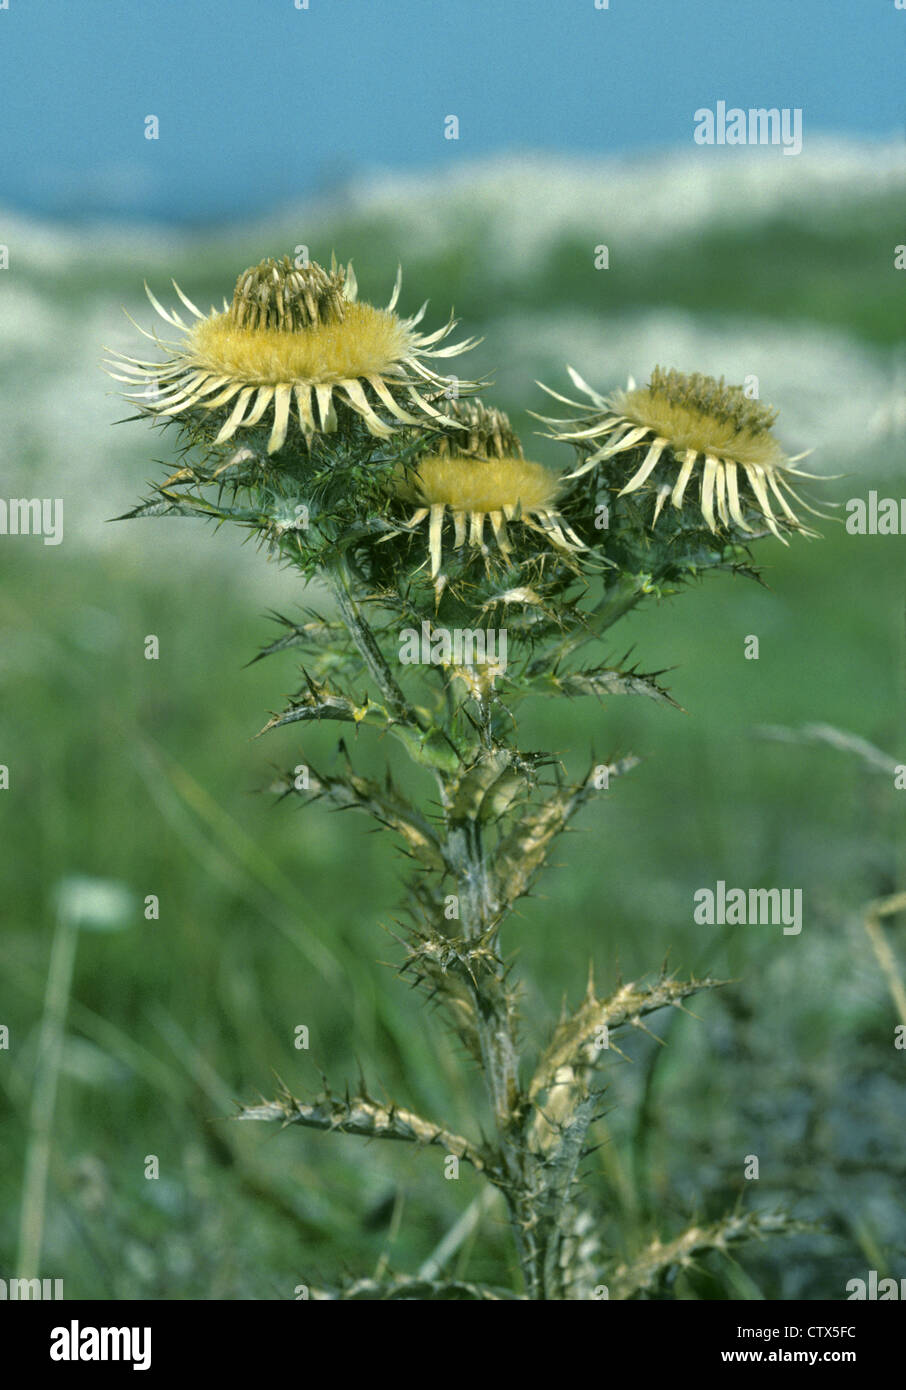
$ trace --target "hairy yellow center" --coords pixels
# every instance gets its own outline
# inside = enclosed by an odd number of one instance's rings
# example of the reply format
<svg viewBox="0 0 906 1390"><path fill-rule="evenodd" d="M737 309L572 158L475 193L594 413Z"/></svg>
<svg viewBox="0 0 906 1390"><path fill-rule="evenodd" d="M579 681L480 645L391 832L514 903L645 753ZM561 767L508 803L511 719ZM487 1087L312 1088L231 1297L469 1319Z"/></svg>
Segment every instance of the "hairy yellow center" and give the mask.
<svg viewBox="0 0 906 1390"><path fill-rule="evenodd" d="M555 501L559 486L558 479L541 465L518 458L510 457L477 460L459 456L443 457L434 455L420 459L416 474L398 478L396 492L402 499L425 506L446 505L454 511L488 513L519 505L524 513L551 508Z"/></svg>
<svg viewBox="0 0 906 1390"><path fill-rule="evenodd" d="M777 465L783 459L783 452L773 435L765 428L753 428L730 413L709 410L690 400L682 401L650 387L615 394L611 403L615 413L624 416L634 424L646 427L667 441L675 452L693 450L697 453L728 459L744 465L756 465L769 468Z"/></svg>
<svg viewBox="0 0 906 1390"><path fill-rule="evenodd" d="M348 303L341 321L320 323L292 331L238 327L228 313L213 315L193 325L185 347L186 363L216 376L230 377L251 385L274 385L297 382L319 384L388 374L410 354L410 335L395 314L363 303Z"/></svg>

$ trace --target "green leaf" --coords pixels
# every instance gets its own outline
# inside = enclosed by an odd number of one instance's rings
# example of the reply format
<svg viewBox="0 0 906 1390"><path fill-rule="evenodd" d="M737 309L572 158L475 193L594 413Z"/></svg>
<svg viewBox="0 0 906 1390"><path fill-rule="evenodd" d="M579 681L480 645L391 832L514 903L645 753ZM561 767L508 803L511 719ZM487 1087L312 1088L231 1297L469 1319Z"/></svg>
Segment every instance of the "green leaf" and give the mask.
<svg viewBox="0 0 906 1390"><path fill-rule="evenodd" d="M342 625L325 621L315 617L305 624L297 624L277 613L271 616L288 630L285 635L262 648L248 664L253 664L272 654L297 647L309 650L319 650L329 646L333 642L344 643L347 639L346 630Z"/></svg>
<svg viewBox="0 0 906 1390"><path fill-rule="evenodd" d="M563 673L549 672L529 678L522 690L516 681L514 694L531 694L560 695L569 698L591 695L600 698L617 695L643 696L682 709L656 679L664 672L644 673L635 668L602 667Z"/></svg>
<svg viewBox="0 0 906 1390"><path fill-rule="evenodd" d="M303 696L294 700L286 710L273 716L261 730L260 734L294 723L326 720L357 724L365 723L386 728L391 724L390 716L383 707L368 700L358 703L346 696L333 693L323 684L319 684L304 672L307 683L307 690Z"/></svg>
<svg viewBox="0 0 906 1390"><path fill-rule="evenodd" d="M401 723L393 723L390 729L392 735L402 743L412 760L422 767L446 773L452 773L458 770L461 764L459 755L447 736L442 730L435 728L424 731L415 726Z"/></svg>

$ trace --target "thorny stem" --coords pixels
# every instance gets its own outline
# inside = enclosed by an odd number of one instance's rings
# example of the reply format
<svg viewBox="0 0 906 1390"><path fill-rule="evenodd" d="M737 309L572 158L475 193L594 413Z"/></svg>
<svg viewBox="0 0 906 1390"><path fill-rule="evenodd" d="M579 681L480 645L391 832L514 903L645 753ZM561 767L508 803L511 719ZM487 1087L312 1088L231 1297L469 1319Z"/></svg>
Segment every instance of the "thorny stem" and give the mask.
<svg viewBox="0 0 906 1390"><path fill-rule="evenodd" d="M371 628L359 610L349 591L348 574L344 560L338 557L326 571L328 579L342 617L368 670L378 687L391 715L399 721L421 727L417 714L408 703L399 685L393 676Z"/></svg>
<svg viewBox="0 0 906 1390"><path fill-rule="evenodd" d="M503 963L498 956L492 978L477 974L471 985L485 1084L495 1118L500 1160L506 1183L504 1190L518 1251L531 1298L544 1297L532 1275L537 1263L527 1233L521 1225L524 1180L521 1157L513 1138L514 1120L519 1114L518 1056L512 1020L506 1000ZM480 826L473 819L450 820L446 846L447 862L455 867L462 931L466 940L475 941L490 928L494 915Z"/></svg>
<svg viewBox="0 0 906 1390"><path fill-rule="evenodd" d="M494 971L476 974L470 985L475 1013L485 1085L495 1118L501 1170L505 1178L504 1193L529 1299L542 1300L551 1296L545 1272L548 1261L536 1228L538 1223L533 1207L532 1159L523 1145L524 1100L519 1083L519 1054L506 979L506 967L498 952L494 933ZM499 914L480 824L474 817L448 818L445 857L456 877L462 935L473 943L493 929ZM482 728L490 729L489 701L482 700L479 715Z"/></svg>
<svg viewBox="0 0 906 1390"><path fill-rule="evenodd" d="M590 611L591 623L584 629L580 629L559 648L558 655L560 659L572 653L589 641L596 639L634 608L646 596L635 575L621 575L606 587L601 597Z"/></svg>
<svg viewBox="0 0 906 1390"><path fill-rule="evenodd" d="M493 977L494 991L484 987L480 975L472 985L488 1085L498 1129L503 1133L512 1116L518 1097L517 1059L511 1020L505 994L502 962L498 958ZM447 862L455 867L463 935L467 941L474 942L488 931L492 924L492 907L488 874L484 855L480 826L473 819L451 820L446 846Z"/></svg>
<svg viewBox="0 0 906 1390"><path fill-rule="evenodd" d="M646 593L640 585L636 576L627 577L622 575L607 588L599 601L595 606L594 611L599 617L595 628L599 632L612 625L638 604Z"/></svg>
<svg viewBox="0 0 906 1390"><path fill-rule="evenodd" d="M505 965L498 952L495 924L499 924L499 909L480 824L475 815L454 816L450 813L455 801L453 784L438 770L437 778L446 824L443 858L455 877L459 905L461 932L465 941L474 944L481 941L493 951L493 967L487 972L477 972L468 984L474 1007L483 1078L495 1121L499 1166L499 1185L504 1195L529 1299L536 1300L563 1297L556 1276L558 1261L535 1208L537 1192L537 1157L527 1150L523 1132L526 1106L519 1082L519 1055ZM344 624L393 718L424 731L425 725L407 699L391 671L376 638L350 592L348 569L340 556L326 571ZM491 696L477 698L477 729L482 749L491 753L495 747ZM638 594L619 594L615 617L636 603ZM452 705L448 699L447 714L452 719Z"/></svg>
<svg viewBox="0 0 906 1390"><path fill-rule="evenodd" d="M507 998L504 963L498 957L490 990L482 976L477 977L472 986L484 1078L495 1119L506 1186L505 1192L520 1260L532 1300L545 1298L543 1275L544 1259L532 1234L533 1221L522 1157L513 1135L514 1122L518 1122L521 1108L518 1075L518 1052ZM449 820L445 858L455 867L464 939L475 942L491 928L495 910L480 826L475 819ZM347 571L341 558L327 572L340 613L369 671L394 718L420 727L419 721L390 670L371 629L362 616L349 591ZM483 745L488 746L491 739L490 701L481 700L479 713ZM444 787L443 804L450 805L449 790Z"/></svg>

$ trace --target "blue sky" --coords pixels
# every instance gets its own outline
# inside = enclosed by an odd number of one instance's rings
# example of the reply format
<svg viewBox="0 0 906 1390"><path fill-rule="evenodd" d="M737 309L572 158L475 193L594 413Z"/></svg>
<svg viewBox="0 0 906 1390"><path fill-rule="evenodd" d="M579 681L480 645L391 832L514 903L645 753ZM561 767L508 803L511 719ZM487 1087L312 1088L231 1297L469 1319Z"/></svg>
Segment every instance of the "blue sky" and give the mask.
<svg viewBox="0 0 906 1390"><path fill-rule="evenodd" d="M906 13L889 0L612 0L605 11L592 0L307 0L218 0L8 0L0 13L0 76L3 166L0 206L69 219L127 217L189 223L240 219L342 183L363 170L436 168L453 161L526 148L589 156L684 148L691 144L695 109L716 104L802 107L805 141L822 134L903 139ZM444 117L454 113L461 123L458 142L443 139ZM145 139L147 115L158 116L160 139Z"/></svg>

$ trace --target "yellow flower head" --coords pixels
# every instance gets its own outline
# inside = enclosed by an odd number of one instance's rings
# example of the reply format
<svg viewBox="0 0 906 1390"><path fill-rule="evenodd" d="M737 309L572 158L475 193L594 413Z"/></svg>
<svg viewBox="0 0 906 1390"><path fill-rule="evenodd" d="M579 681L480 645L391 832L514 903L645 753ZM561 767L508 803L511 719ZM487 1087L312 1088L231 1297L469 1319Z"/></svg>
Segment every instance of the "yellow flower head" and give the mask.
<svg viewBox="0 0 906 1390"><path fill-rule="evenodd" d="M565 553L585 547L559 514L556 505L562 481L541 465L527 460L505 414L476 402L451 406L458 428L440 440L435 452L421 458L414 470L398 470L394 483L395 496L415 507L408 520L409 530L427 521L431 573L440 591L446 581L441 574L444 521L448 514L453 526L453 545L456 550L467 544L487 555L486 522L501 553L506 557L513 551L505 523L518 522L541 533Z"/></svg>
<svg viewBox="0 0 906 1390"><path fill-rule="evenodd" d="M265 261L239 275L231 304L204 316L173 281L178 296L195 321L188 323L176 312L165 309L146 286L150 302L165 321L183 333L179 343L162 343L155 334L146 334L171 355L160 363L115 354L110 375L141 388L129 393L152 414L167 420L189 411L222 412L223 418L215 443L231 440L238 429L270 423L268 453L275 453L285 444L293 406L305 439L337 429L336 400L358 413L374 436L389 437L398 422L423 425L428 418L441 423L453 423L433 402L450 384L426 365L426 359L456 356L474 346L474 339L441 347L455 321L427 336L416 331L427 307L405 320L394 312L400 289L401 274L386 310L357 302L357 287L351 266L325 269L314 263L298 268L287 258ZM393 419L393 425L378 416L381 406ZM419 413L413 414L402 406L401 397ZM459 382L459 389L473 389L475 384Z"/></svg>
<svg viewBox="0 0 906 1390"><path fill-rule="evenodd" d="M619 496L634 493L650 480L657 486L653 525L657 520L668 497L674 507L681 510L690 480L698 467L700 513L713 533L719 523L752 533L744 508L754 512L781 541L779 525L806 531L787 498L817 515L794 491L790 480L814 477L793 467L803 456L787 457L771 430L777 412L746 395L743 389L705 375L655 368L647 388L628 387L604 398L569 368L574 383L592 400L593 409L544 388L557 399L586 413L571 420L545 420L556 427L554 437L590 451L571 477L579 476L624 452L645 450L641 463L620 491ZM774 515L772 497L782 515Z"/></svg>

